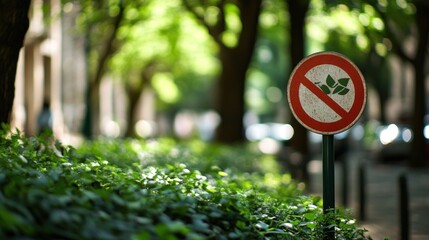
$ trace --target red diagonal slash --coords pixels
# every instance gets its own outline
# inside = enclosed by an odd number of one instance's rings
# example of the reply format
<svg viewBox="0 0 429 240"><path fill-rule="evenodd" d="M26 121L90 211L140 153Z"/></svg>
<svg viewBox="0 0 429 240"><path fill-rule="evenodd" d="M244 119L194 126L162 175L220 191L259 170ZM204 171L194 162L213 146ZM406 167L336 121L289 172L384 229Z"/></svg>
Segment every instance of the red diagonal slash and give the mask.
<svg viewBox="0 0 429 240"><path fill-rule="evenodd" d="M304 76L301 82L305 87L306 87L334 111L343 118L348 116L348 112L345 110L336 102L326 94L317 86L315 84L305 77Z"/></svg>

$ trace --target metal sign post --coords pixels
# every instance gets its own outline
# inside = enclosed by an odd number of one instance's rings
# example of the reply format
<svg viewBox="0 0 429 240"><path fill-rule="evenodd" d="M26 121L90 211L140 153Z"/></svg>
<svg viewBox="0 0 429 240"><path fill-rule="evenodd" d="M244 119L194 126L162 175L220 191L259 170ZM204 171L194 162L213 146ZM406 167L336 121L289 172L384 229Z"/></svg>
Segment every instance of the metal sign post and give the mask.
<svg viewBox="0 0 429 240"><path fill-rule="evenodd" d="M358 68L352 62L342 55L334 52L321 52L309 56L301 61L294 69L289 79L287 90L287 94L289 105L294 116L301 124L309 130L323 135L323 209L325 214L331 211L335 211L334 152L334 134L342 132L348 129L357 122L363 111L366 101L366 87L364 79ZM327 240L335 239L335 227L326 227L324 234L324 239Z"/></svg>
<svg viewBox="0 0 429 240"><path fill-rule="evenodd" d="M334 135L323 135L322 141L323 163L323 210L324 214L328 213L335 210L335 183L334 160ZM335 239L335 227L331 227L324 230L324 239L327 240Z"/></svg>

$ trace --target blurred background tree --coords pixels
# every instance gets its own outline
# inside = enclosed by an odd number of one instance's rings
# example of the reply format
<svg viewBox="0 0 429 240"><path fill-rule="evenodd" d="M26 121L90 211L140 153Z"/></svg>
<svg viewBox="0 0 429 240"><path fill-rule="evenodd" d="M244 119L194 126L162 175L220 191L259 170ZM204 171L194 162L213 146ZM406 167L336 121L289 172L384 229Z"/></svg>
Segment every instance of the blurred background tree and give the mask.
<svg viewBox="0 0 429 240"><path fill-rule="evenodd" d="M388 54L393 54L397 56L402 60L404 64L410 64L413 69L414 87L413 110L407 109L401 109L402 120L407 124L410 124L414 134L413 139L412 149L410 153L410 166L421 166L426 164L427 160L426 140L424 136L425 116L427 111L426 100L426 67L429 31L429 16L426 14L429 9L429 2L420 0L410 1L405 0L397 1L386 1L366 0L358 1L351 3L347 1L329 1L331 5L336 6L340 5L350 7L350 12L355 13L361 24L360 26L365 27L365 33L370 51L369 57L366 62L370 63L362 68L367 71L369 77L367 78L377 91L380 99L380 110L386 109L384 104L387 98L386 89L390 89L388 84L386 84L389 78L388 71L380 71L378 66L386 66L385 60ZM386 121L383 113L381 121ZM402 72L406 71L402 68Z"/></svg>
<svg viewBox="0 0 429 240"><path fill-rule="evenodd" d="M384 22L385 28L385 35L390 41L393 52L397 55L404 61L410 63L414 71L414 113L409 118L414 135L412 147L410 155L410 166L417 167L424 166L427 161L426 141L424 136L425 118L427 109L426 102L426 78L427 52L429 41L429 16L427 13L429 10L429 2L425 1L417 0L412 2L402 1L396 1L396 4L384 4L369 2L374 8Z"/></svg>
<svg viewBox="0 0 429 240"><path fill-rule="evenodd" d="M80 1L81 12L79 17L80 23L80 27L86 39L86 49L88 56L88 72L87 77L88 83L86 92L86 107L85 118L83 128L83 132L86 137L91 137L99 133L94 125L99 121L99 113L100 85L104 75L107 71L106 67L109 60L120 47L120 43L117 38L119 29L124 20L125 10L125 5L122 0L96 1L91 1L84 0Z"/></svg>
<svg viewBox="0 0 429 240"><path fill-rule="evenodd" d="M218 55L221 67L220 74L217 81L216 96L216 104L215 108L220 116L221 121L216 131L216 140L223 143L235 143L244 141L244 131L243 118L245 111L245 103L244 98L246 78L247 71L252 58L258 34L258 29L259 17L261 10L261 0L248 1L244 0L232 1L202 1L182 0L185 6L206 29L217 45L219 53Z"/></svg>
<svg viewBox="0 0 429 240"><path fill-rule="evenodd" d="M180 1L172 1L167 2L148 1L144 7L139 10L134 8L129 10L126 17L131 24L122 25L118 37L123 46L112 59L110 66L112 73L118 77L125 86L128 99L128 127L126 131L126 136L134 136L133 127L137 120L136 115L139 100L144 89L150 88L156 92L158 98L157 107L166 110L167 105L181 104L185 108L189 99L181 97L184 95L189 96L195 95L196 92L207 91L207 82L217 70L217 63L214 57L214 46L209 37L182 6ZM193 101L199 102L200 106L209 107L209 97Z"/></svg>
<svg viewBox="0 0 429 240"><path fill-rule="evenodd" d="M9 123L11 119L11 113L13 104L15 89L14 85L17 65L20 50L24 43L24 38L29 26L29 20L28 15L31 0L19 1L13 1L1 0L0 3L1 7L0 12L0 89L0 102L2 103L0 109L0 123Z"/></svg>
<svg viewBox="0 0 429 240"><path fill-rule="evenodd" d="M290 63L292 67L296 66L307 54L306 47L306 25L307 13L309 9L310 5L310 0L301 0L297 1L293 0L287 0L288 6L289 20L290 26L289 31L289 38L290 44L286 54L289 54L290 58ZM290 118L291 122L295 132L295 136L293 141L291 145L295 150L304 155L308 155L308 150L309 146L307 130L294 118Z"/></svg>
<svg viewBox="0 0 429 240"><path fill-rule="evenodd" d="M128 100L126 136L134 136L134 126L137 120L135 116L141 95L145 88L150 88L156 91L158 98L158 105L162 110L167 105L175 104L181 99L180 95L202 90L197 88L205 85L207 90L207 81L217 68L216 60L212 57L214 49L205 33L188 14L179 1L171 1L162 3L158 1L117 0L103 2L83 1L80 19L80 26L87 35L89 63L90 68L88 79L87 110L84 127L85 136L97 135L99 131L97 124L100 120L98 115L99 109L99 101L100 83L105 75L111 75L121 81L126 91L126 96ZM178 89L177 84L181 85L181 90Z"/></svg>

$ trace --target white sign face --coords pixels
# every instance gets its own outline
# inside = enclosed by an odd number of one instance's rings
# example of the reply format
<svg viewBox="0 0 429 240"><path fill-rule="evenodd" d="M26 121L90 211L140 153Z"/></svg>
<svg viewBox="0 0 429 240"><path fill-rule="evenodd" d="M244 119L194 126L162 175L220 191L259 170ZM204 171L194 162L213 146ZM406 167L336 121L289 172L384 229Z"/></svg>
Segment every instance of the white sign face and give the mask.
<svg viewBox="0 0 429 240"><path fill-rule="evenodd" d="M366 88L364 80L357 67L350 61L343 56L332 52L322 52L308 57L301 61L294 70L289 80L287 92L288 96L289 104L294 115L303 126L312 131L323 134L333 134L344 131L354 124L360 116L363 111L366 100Z"/></svg>

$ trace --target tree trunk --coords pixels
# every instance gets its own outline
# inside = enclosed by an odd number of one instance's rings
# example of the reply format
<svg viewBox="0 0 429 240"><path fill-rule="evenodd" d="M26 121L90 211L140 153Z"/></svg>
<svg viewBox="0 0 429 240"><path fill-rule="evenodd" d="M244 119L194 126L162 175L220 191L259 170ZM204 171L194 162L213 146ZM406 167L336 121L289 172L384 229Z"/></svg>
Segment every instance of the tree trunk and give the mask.
<svg viewBox="0 0 429 240"><path fill-rule="evenodd" d="M412 127L414 134L411 156L410 166L415 167L423 166L427 164L427 156L425 140L423 133L424 127L425 126L424 119L426 113L425 82L426 77L425 73L425 69L428 44L429 30L429 15L427 14L429 10L429 5L423 3L417 4L416 2L416 22L419 34L418 39L418 44L415 58L413 63L414 67L415 88L414 109L414 114L412 120Z"/></svg>
<svg viewBox="0 0 429 240"><path fill-rule="evenodd" d="M377 93L379 103L380 115L380 121L383 125L387 123L386 114L386 103L389 97L390 87L391 89L390 76L384 71L384 67L387 64L385 59L376 54L375 50L373 48L369 53L366 61L369 63L365 70L367 71L362 74L369 77L366 78L367 83L372 83L373 88Z"/></svg>
<svg viewBox="0 0 429 240"><path fill-rule="evenodd" d="M2 103L0 109L0 123L9 123L14 98L15 88L15 80L17 64L20 50L23 45L26 32L27 32L29 25L28 13L31 0L22 0L16 1L4 0L0 0L0 63L0 102Z"/></svg>
<svg viewBox="0 0 429 240"><path fill-rule="evenodd" d="M115 47L117 36L118 31L122 22L124 18L125 11L125 7L120 0L119 5L119 11L113 20L112 25L112 30L108 34L100 52L99 55L100 56L97 62L97 66L95 68L95 72L92 78L88 72L88 82L86 96L86 108L84 122L82 131L85 137L89 138L93 137L99 133L100 116L99 95L100 87L106 68L108 62L117 49ZM91 41L90 36L91 28L87 28L87 41ZM90 42L87 42L87 54L91 49Z"/></svg>
<svg viewBox="0 0 429 240"><path fill-rule="evenodd" d="M137 108L142 91L143 90L139 88L138 90L131 88L127 90L128 103L127 116L127 126L125 136L128 137L134 137L135 135L134 127L137 119L136 118Z"/></svg>
<svg viewBox="0 0 429 240"><path fill-rule="evenodd" d="M221 121L216 131L216 141L224 143L235 143L244 141L243 117L245 110L244 98L246 74L248 68L254 51L258 30L258 22L261 9L261 0L242 0L238 5L240 9L240 16L242 24L242 29L237 46L233 48L229 48L225 46L220 46L220 58L222 67L222 71L218 83L216 106L217 110L221 117Z"/></svg>
<svg viewBox="0 0 429 240"><path fill-rule="evenodd" d="M290 19L289 17L290 27L289 35L290 43L290 56L291 64L294 68L305 56L305 20L306 16L309 6L309 0L287 0L289 11ZM291 147L302 154L307 155L308 153L308 136L307 131L293 116L290 123L294 129L294 136L291 142Z"/></svg>
<svg viewBox="0 0 429 240"><path fill-rule="evenodd" d="M243 118L245 110L244 96L245 88L245 78L247 66L239 56L233 51L229 49L222 49L220 55L222 66L222 71L218 81L217 104L217 110L221 118L221 122L216 131L216 141L224 143L229 143L240 142L244 140L243 127Z"/></svg>

